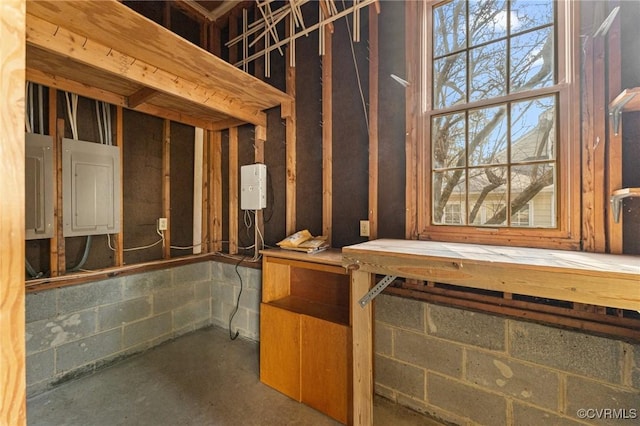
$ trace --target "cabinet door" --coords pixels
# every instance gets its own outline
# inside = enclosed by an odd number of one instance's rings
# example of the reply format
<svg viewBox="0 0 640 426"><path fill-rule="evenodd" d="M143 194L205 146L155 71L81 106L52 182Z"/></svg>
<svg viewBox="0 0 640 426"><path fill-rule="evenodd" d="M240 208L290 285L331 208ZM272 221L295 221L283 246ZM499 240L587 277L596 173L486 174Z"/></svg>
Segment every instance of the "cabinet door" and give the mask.
<svg viewBox="0 0 640 426"><path fill-rule="evenodd" d="M276 389L290 397L300 401L300 315L262 303L261 307L260 330L260 378L262 382Z"/></svg>
<svg viewBox="0 0 640 426"><path fill-rule="evenodd" d="M311 406L343 423L347 423L347 414L349 397L350 369L350 353L347 326L304 315L301 315L301 356L302 360L301 379L301 401Z"/></svg>

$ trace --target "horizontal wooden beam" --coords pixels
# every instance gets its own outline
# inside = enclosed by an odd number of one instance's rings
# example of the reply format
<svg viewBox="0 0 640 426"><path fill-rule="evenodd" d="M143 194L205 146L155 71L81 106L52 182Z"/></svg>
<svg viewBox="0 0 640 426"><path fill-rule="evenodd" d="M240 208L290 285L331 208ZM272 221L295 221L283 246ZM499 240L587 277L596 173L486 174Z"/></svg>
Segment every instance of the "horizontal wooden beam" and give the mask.
<svg viewBox="0 0 640 426"><path fill-rule="evenodd" d="M26 36L27 44L34 46L51 53L113 74L124 79L137 83L166 94L187 100L220 113L246 121L255 125L266 125L266 114L262 111L249 109L220 92L200 85L184 78L165 71L138 58L132 57L116 50L32 15L27 14L27 25Z"/></svg>
<svg viewBox="0 0 640 426"><path fill-rule="evenodd" d="M160 92L154 89L147 87L143 87L127 97L128 108L134 108L139 105L146 102L159 94Z"/></svg>
<svg viewBox="0 0 640 426"><path fill-rule="evenodd" d="M101 89L89 86L85 84L41 71L36 69L28 68L26 72L26 80L52 88L77 94L88 98L105 102L118 106L127 107L127 101L125 96L117 94ZM149 104L142 104L129 109L177 122L210 130L217 127L215 122L196 118L167 109Z"/></svg>

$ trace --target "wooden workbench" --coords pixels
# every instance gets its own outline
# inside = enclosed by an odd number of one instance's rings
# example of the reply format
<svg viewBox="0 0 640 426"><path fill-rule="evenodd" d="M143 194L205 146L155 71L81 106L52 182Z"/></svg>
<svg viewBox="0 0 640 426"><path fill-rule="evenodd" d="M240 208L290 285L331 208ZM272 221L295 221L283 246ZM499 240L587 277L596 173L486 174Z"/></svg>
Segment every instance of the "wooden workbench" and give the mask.
<svg viewBox="0 0 640 426"><path fill-rule="evenodd" d="M371 425L373 421L373 384L372 367L373 345L372 340L373 322L371 304L361 308L357 301L369 290L376 274L402 277L470 287L623 309L640 310L640 256L602 254L513 247L424 241L392 240L381 239L343 248L343 265L352 271L352 283L351 318L353 342L353 420L355 425Z"/></svg>

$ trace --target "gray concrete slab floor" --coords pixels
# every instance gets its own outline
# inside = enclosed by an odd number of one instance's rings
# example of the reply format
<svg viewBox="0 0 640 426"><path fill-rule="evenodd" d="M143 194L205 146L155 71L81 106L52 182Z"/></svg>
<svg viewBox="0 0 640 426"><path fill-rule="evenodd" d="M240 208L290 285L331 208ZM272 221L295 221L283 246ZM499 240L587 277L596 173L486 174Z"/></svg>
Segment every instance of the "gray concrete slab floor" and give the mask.
<svg viewBox="0 0 640 426"><path fill-rule="evenodd" d="M151 425L315 425L339 425L336 421L305 405L297 402L259 382L259 348L256 342L240 339L231 341L227 330L212 326L184 336L138 355L133 356L94 373L65 383L49 391L31 398L27 402L27 422L29 426L51 426L74 425L82 426ZM440 424L426 417L377 396L374 407L375 426L392 426L417 425L435 426Z"/></svg>

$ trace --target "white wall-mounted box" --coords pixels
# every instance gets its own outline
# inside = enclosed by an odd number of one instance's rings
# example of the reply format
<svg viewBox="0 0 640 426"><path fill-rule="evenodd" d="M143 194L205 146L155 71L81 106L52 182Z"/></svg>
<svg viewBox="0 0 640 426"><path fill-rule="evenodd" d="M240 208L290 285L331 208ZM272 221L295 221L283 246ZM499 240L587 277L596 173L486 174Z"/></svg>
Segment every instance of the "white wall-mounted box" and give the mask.
<svg viewBox="0 0 640 426"><path fill-rule="evenodd" d="M63 138L63 233L65 237L118 233L120 229L120 195L121 191L120 174L120 152L118 147Z"/></svg>
<svg viewBox="0 0 640 426"><path fill-rule="evenodd" d="M25 150L25 235L27 240L53 238L54 203L53 182L54 177L53 170L53 141L52 136L29 133L25 133Z"/></svg>
<svg viewBox="0 0 640 426"><path fill-rule="evenodd" d="M266 165L262 164L253 164L249 165L241 166L241 210L258 210L266 208L266 199L267 195L266 184L267 178Z"/></svg>

